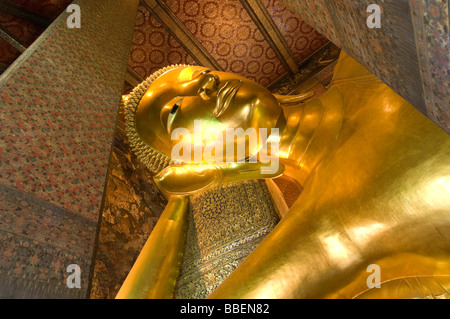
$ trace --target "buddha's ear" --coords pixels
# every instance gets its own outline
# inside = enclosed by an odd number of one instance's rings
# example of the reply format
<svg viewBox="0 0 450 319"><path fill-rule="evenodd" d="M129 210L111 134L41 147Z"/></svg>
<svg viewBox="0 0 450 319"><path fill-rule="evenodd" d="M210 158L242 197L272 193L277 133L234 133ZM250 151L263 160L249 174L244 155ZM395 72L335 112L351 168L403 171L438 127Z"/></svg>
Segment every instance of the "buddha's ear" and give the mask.
<svg viewBox="0 0 450 319"><path fill-rule="evenodd" d="M275 97L281 105L293 105L297 103L301 102L315 95L315 91L311 91L309 92L297 95L282 95L274 94Z"/></svg>

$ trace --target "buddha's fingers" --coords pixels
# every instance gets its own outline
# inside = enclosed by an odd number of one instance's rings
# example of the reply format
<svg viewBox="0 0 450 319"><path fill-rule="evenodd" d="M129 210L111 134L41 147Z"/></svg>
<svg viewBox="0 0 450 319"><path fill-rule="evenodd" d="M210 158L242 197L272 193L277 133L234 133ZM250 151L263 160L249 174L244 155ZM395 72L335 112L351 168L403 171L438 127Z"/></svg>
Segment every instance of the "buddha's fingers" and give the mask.
<svg viewBox="0 0 450 319"><path fill-rule="evenodd" d="M265 164L261 163L224 163L222 164L189 164L181 166L172 166L168 167L155 176L154 179L159 188L168 195L173 195L188 196L225 184L241 181L259 179L271 178L279 176L284 172L284 165L280 163L274 166L272 163Z"/></svg>

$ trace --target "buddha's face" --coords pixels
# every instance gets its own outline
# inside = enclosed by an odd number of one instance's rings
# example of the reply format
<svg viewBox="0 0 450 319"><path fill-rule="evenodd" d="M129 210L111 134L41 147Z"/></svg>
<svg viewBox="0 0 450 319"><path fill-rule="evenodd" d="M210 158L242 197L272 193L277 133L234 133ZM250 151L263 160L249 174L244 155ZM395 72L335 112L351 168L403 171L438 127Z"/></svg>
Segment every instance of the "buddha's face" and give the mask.
<svg viewBox="0 0 450 319"><path fill-rule="evenodd" d="M139 134L149 145L169 155L171 154L172 147L180 141L171 138L176 128L184 128L194 133L195 129L194 125L196 120L202 120L203 137L202 142L204 146L221 134L225 137L227 128L241 128L245 130L252 127L257 132L262 128L267 128L270 135L270 129L274 128L282 111L277 100L267 89L256 83L240 76L229 73L210 70L204 67L190 66L169 70L154 81L147 90L139 104L136 113L136 127ZM255 155L262 144L260 138L256 147L247 149L246 157ZM227 140L222 147L234 147L234 144L246 142L237 140L231 142Z"/></svg>

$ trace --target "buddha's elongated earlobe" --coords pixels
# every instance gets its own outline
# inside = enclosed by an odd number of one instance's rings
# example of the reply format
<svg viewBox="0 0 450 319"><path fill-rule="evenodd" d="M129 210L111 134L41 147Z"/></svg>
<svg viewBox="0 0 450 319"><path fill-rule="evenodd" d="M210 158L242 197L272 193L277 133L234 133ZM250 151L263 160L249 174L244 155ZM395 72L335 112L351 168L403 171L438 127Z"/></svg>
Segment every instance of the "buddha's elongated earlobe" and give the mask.
<svg viewBox="0 0 450 319"><path fill-rule="evenodd" d="M297 95L282 95L274 94L275 97L281 105L290 105L292 104L301 102L315 95L315 91L311 91L309 92Z"/></svg>

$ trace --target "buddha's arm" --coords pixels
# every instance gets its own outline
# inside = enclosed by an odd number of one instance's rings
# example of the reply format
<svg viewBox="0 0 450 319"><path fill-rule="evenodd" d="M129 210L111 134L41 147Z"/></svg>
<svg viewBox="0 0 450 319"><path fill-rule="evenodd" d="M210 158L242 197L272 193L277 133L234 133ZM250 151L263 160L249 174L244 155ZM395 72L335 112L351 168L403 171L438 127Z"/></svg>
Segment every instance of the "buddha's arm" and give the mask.
<svg viewBox="0 0 450 319"><path fill-rule="evenodd" d="M233 164L197 165L185 165L166 168L155 177L155 181L160 188L169 198L169 202L122 286L116 298L121 299L152 299L173 298L174 291L180 269L185 246L189 200L188 196L222 184L248 180L276 177L283 173L284 167L281 163L276 171L267 171L271 164L251 163L231 163Z"/></svg>
<svg viewBox="0 0 450 319"><path fill-rule="evenodd" d="M173 298L174 291L180 268L185 245L189 197L184 197L172 196L151 234L116 297L118 299L154 299Z"/></svg>

